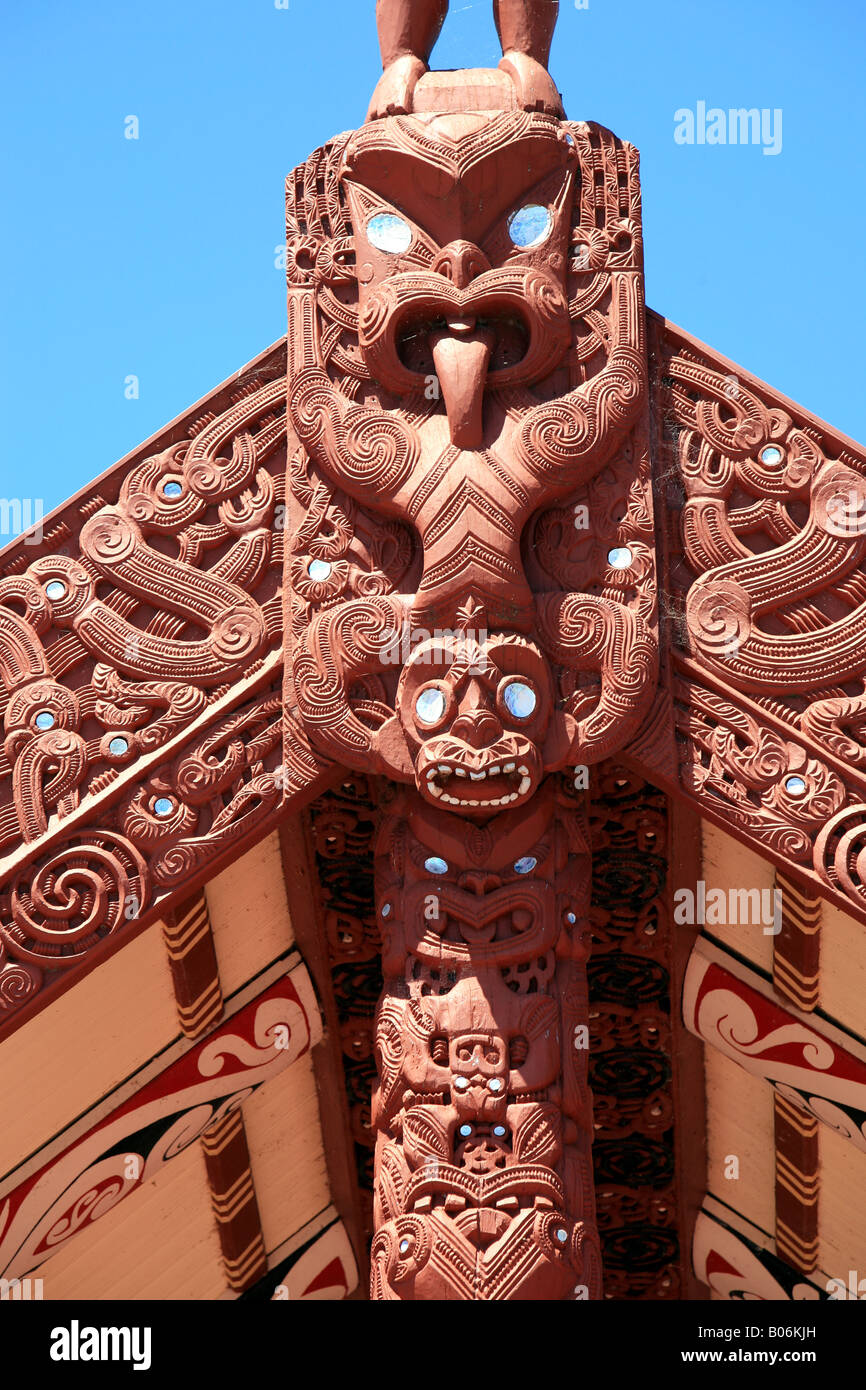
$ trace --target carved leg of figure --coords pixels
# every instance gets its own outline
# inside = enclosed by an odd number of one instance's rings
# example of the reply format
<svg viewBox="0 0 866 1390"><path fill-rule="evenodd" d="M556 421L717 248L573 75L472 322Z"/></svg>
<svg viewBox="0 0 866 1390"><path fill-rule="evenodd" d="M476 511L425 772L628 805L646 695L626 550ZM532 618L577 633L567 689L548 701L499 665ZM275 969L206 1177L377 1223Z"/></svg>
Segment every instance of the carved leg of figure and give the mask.
<svg viewBox="0 0 866 1390"><path fill-rule="evenodd" d="M379 769L377 751L381 738L392 737L391 769L405 746L394 719L376 733L353 713L346 693L361 676L388 671L399 649L401 632L407 615L409 599L394 595L353 600L319 614L308 627L305 645L296 647L292 662L291 683L302 721L306 726L309 743L317 756L360 770ZM407 751L402 753L407 775L412 773Z"/></svg>
<svg viewBox="0 0 866 1390"><path fill-rule="evenodd" d="M655 634L638 614L613 601L599 596L579 594L542 595L537 602L538 632L544 652L551 660L576 672L598 672L601 692L578 695L569 711L578 723L571 750L575 762L597 762L621 746L636 731L654 696L658 677L658 641Z"/></svg>
<svg viewBox="0 0 866 1390"><path fill-rule="evenodd" d="M558 16L559 0L494 0L494 15L503 50L503 59L500 65L510 76L516 87L520 104L525 109L536 109L563 116L561 98L547 68L552 38Z"/></svg>
<svg viewBox="0 0 866 1390"><path fill-rule="evenodd" d="M427 63L448 11L448 0L377 0L376 13L380 47L384 71L374 92L367 115L368 120L411 111L413 92L418 80L427 70Z"/></svg>
<svg viewBox="0 0 866 1390"><path fill-rule="evenodd" d="M595 1224L591 1160L592 1117L587 1078L588 1015L586 973L590 863L584 808L561 794L551 778L528 810L499 813L484 829L421 801L412 791L385 805L376 855L377 910L382 930L385 985L375 1025L378 1080L372 1111L377 1137L374 1186L376 1233L371 1250L372 1298L386 1300L569 1300L601 1297L601 1264Z"/></svg>

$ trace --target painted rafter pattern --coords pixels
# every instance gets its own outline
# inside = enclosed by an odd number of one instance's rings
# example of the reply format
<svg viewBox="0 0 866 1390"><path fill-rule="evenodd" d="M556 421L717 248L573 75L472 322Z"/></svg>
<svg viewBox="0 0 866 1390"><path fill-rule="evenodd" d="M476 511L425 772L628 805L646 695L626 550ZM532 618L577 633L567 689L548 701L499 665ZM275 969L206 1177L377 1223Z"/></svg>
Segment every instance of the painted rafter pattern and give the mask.
<svg viewBox="0 0 866 1390"><path fill-rule="evenodd" d="M211 1146L211 1168L219 1216L230 1218L248 1192L226 1194L225 1171L218 1161L215 1128L225 1122L252 1092L310 1050L321 1038L321 1020L307 969L296 954L272 967L264 984L260 981L236 997L231 1015L196 1044L186 1039L174 1046L170 1064L151 1063L152 1074L129 1095L127 1086L119 1101L110 1096L100 1102L93 1117L79 1118L66 1145L51 1144L49 1156L28 1161L23 1174L11 1174L4 1180L0 1205L0 1271L11 1279L35 1270L81 1231L107 1215L198 1139ZM243 1172L236 1163L232 1181L243 1183ZM227 1245L230 1260L240 1253L231 1245L231 1231ZM229 1270L230 1278L250 1269ZM246 1224L247 1242L256 1237ZM251 1214L255 1200L244 1202Z"/></svg>
<svg viewBox="0 0 866 1390"><path fill-rule="evenodd" d="M716 1298L761 1301L818 1301L830 1297L827 1279L809 1278L774 1251L770 1237L717 1200L708 1197L698 1217L694 1231L693 1254L695 1269L700 1281L711 1289Z"/></svg>
<svg viewBox="0 0 866 1390"><path fill-rule="evenodd" d="M684 982L683 1015L686 1027L710 1046L715 1047L746 1070L770 1083L789 1103L827 1125L860 1150L866 1153L866 1047L819 1014L798 1016L789 1005L776 999L769 981L704 938L699 938L690 958Z"/></svg>

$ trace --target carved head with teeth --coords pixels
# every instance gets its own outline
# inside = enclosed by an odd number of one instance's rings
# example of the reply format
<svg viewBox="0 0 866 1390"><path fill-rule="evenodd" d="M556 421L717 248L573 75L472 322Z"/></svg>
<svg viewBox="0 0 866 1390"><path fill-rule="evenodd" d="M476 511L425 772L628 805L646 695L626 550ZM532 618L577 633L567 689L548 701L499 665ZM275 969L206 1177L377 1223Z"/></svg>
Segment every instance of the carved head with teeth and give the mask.
<svg viewBox="0 0 866 1390"><path fill-rule="evenodd" d="M398 713L413 762L416 784L425 800L458 813L484 817L529 800L547 771L564 760L573 730L569 716L555 710L549 665L533 642L511 634L472 635L459 631L434 637L417 647L402 673L397 697Z"/></svg>

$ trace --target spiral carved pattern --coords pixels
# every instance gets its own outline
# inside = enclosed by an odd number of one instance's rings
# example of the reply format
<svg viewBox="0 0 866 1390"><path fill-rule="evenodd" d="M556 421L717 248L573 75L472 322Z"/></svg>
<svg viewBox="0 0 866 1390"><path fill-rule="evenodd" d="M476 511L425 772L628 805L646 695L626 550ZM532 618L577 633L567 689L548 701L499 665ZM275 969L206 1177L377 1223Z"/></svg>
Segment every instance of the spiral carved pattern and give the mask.
<svg viewBox="0 0 866 1390"><path fill-rule="evenodd" d="M79 963L86 953L100 940L116 932L127 919L127 906L134 901L141 908L147 904L149 874L144 858L122 835L107 831L97 831L83 838L74 834L57 844L50 853L16 874L1 900L5 918L8 912L12 924L0 926L0 937L11 958L50 969L67 969Z"/></svg>
<svg viewBox="0 0 866 1390"><path fill-rule="evenodd" d="M665 584L676 620L670 625L678 675L675 710L680 742L680 787L706 814L723 817L739 837L794 864L816 892L835 899L840 909L863 913L862 807L866 800L863 681L866 676L866 587L862 578L866 550L866 456L827 428L670 326L653 323L651 350L658 367L657 450L685 493Z"/></svg>

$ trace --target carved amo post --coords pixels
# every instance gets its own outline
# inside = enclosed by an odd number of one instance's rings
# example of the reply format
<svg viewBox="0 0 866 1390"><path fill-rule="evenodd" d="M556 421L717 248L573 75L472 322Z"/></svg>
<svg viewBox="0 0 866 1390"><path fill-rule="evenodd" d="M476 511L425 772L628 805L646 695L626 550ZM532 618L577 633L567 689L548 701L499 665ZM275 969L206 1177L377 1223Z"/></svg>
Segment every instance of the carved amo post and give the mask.
<svg viewBox="0 0 866 1390"><path fill-rule="evenodd" d="M287 182L288 397L286 757L290 781L304 779L304 763L377 775L381 808L376 863L385 986L377 1021L376 1164L372 1291L377 1299L564 1299L602 1296L590 1161L591 1107L586 1081L589 852L582 798L587 768L629 743L653 702L657 681L655 556L648 441L637 152L598 127L570 123L493 95L495 109L466 112L461 75L429 75L415 87L415 114L377 119L317 151Z"/></svg>

